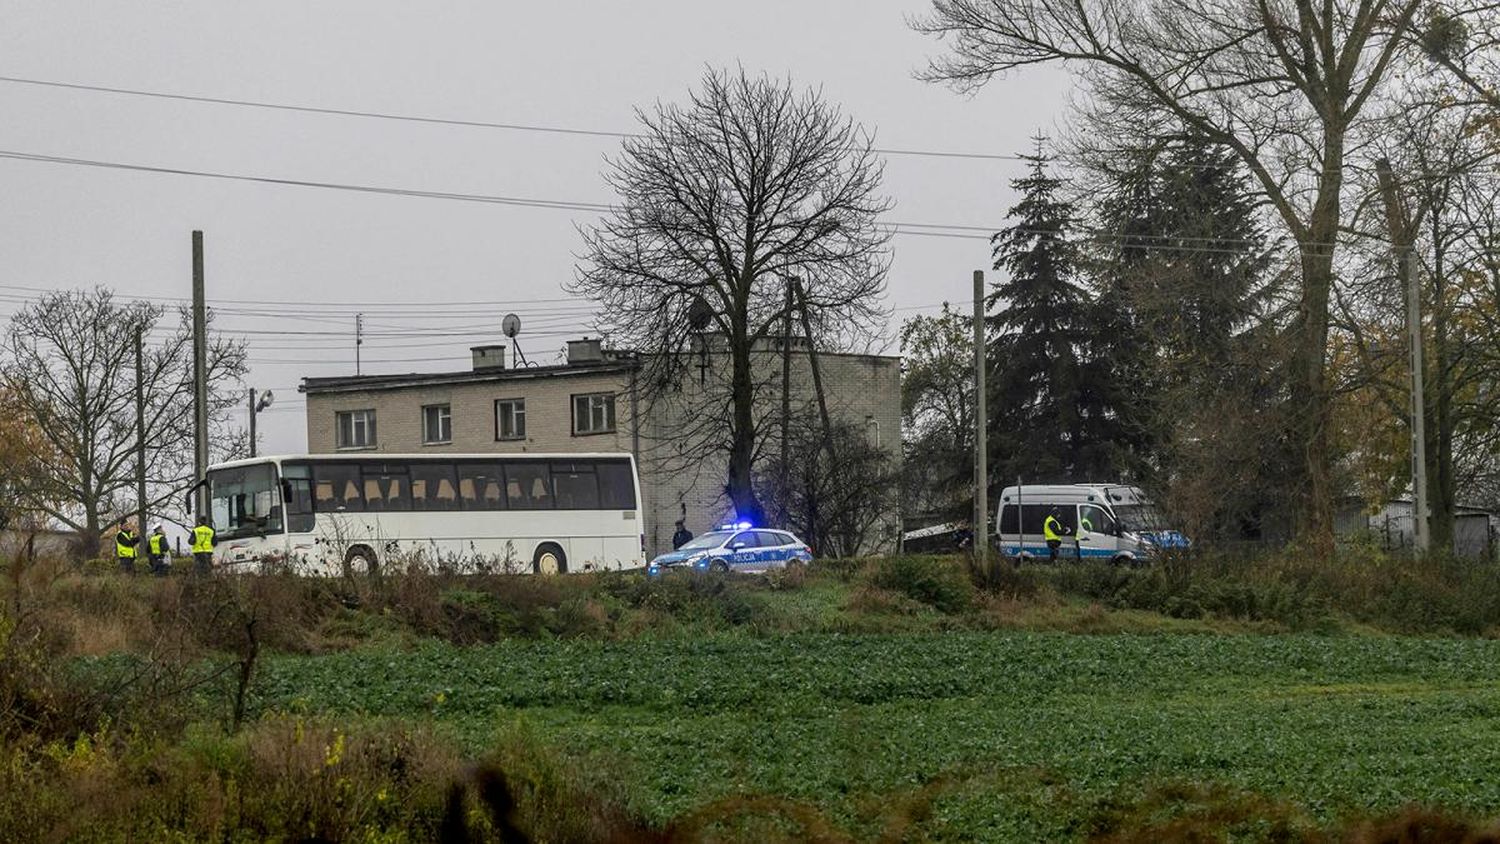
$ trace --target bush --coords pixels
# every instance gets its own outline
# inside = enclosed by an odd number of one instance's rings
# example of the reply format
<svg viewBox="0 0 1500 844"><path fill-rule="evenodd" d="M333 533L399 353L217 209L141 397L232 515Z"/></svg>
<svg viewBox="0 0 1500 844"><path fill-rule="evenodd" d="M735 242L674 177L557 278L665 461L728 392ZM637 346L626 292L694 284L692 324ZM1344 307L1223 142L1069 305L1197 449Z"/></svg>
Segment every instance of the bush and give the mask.
<svg viewBox="0 0 1500 844"><path fill-rule="evenodd" d="M875 561L869 580L876 587L896 592L930 605L945 613L954 614L969 609L973 595L973 589L968 576L954 560L941 558L896 557Z"/></svg>

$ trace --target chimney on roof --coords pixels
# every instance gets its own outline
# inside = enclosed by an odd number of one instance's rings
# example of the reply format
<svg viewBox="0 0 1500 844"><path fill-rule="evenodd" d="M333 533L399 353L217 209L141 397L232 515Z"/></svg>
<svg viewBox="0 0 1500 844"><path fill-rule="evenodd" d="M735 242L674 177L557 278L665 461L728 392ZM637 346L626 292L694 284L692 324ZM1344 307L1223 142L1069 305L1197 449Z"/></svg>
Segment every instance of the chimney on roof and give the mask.
<svg viewBox="0 0 1500 844"><path fill-rule="evenodd" d="M472 362L472 367L475 372L481 371L500 370L506 368L506 346L501 344L494 345L471 346Z"/></svg>
<svg viewBox="0 0 1500 844"><path fill-rule="evenodd" d="M574 365L603 362L604 358L601 339L590 339L586 337L580 340L571 340L567 342L567 365Z"/></svg>

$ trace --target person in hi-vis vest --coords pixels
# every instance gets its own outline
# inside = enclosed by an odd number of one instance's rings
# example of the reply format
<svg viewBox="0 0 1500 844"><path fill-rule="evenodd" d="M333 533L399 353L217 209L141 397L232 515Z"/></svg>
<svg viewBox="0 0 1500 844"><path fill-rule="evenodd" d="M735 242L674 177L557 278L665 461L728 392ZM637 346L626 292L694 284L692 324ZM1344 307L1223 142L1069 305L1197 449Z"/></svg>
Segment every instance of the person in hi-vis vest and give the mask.
<svg viewBox="0 0 1500 844"><path fill-rule="evenodd" d="M156 525L147 541L147 555L153 574L159 577L167 575L169 571L166 560L168 548L167 541L162 525Z"/></svg>
<svg viewBox="0 0 1500 844"><path fill-rule="evenodd" d="M206 575L211 573L213 562L213 551L215 543L215 532L207 516L199 516L197 525L192 532L192 544L191 548L194 558L194 573L198 575Z"/></svg>
<svg viewBox="0 0 1500 844"><path fill-rule="evenodd" d="M129 575L135 573L135 562L137 555L137 547L140 543L140 539L130 523L123 518L119 523L115 537L116 555L119 566L122 572Z"/></svg>
<svg viewBox="0 0 1500 844"><path fill-rule="evenodd" d="M1058 558L1058 551L1061 544L1063 527L1057 517L1059 512L1055 506L1044 520L1043 527L1044 538L1049 550L1049 562L1056 562Z"/></svg>

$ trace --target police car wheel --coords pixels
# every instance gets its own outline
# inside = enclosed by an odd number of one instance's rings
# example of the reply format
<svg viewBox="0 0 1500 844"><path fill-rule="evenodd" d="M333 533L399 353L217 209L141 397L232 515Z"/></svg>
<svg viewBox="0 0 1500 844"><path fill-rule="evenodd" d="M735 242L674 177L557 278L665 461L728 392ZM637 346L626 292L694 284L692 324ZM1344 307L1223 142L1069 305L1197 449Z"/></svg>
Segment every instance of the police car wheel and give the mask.
<svg viewBox="0 0 1500 844"><path fill-rule="evenodd" d="M1129 567L1134 565L1135 561L1130 557L1126 555L1117 555L1111 559L1111 563L1116 566L1123 567Z"/></svg>
<svg viewBox="0 0 1500 844"><path fill-rule="evenodd" d="M722 560L716 560L710 564L710 570L715 572L724 573L729 571L729 567L728 563Z"/></svg>

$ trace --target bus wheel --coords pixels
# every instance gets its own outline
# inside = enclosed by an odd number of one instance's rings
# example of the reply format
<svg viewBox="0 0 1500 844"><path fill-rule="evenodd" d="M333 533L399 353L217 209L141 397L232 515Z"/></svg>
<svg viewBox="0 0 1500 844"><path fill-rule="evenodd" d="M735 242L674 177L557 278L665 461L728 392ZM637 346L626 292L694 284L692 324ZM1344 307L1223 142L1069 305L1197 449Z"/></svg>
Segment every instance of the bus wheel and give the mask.
<svg viewBox="0 0 1500 844"><path fill-rule="evenodd" d="M567 572L567 566L566 557L561 547L553 543L544 543L537 548L534 559L533 568L535 574L562 574Z"/></svg>
<svg viewBox="0 0 1500 844"><path fill-rule="evenodd" d="M346 554L343 565L344 575L351 578L361 575L378 576L378 558L372 549L364 545L355 545L350 548Z"/></svg>

